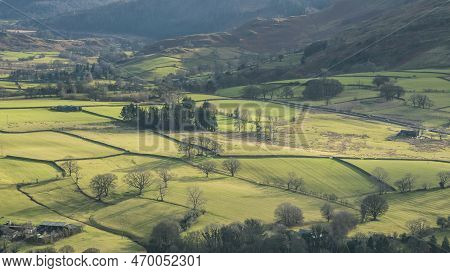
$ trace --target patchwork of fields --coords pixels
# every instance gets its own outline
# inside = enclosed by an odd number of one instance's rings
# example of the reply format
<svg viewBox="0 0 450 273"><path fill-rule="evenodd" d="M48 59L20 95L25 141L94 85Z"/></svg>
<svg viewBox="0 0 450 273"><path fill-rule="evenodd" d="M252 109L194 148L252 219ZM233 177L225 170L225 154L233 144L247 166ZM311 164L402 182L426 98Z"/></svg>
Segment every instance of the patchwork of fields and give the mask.
<svg viewBox="0 0 450 273"><path fill-rule="evenodd" d="M378 221L360 224L354 232L369 233L373 232L398 233L407 231L406 222L422 217L428 219L433 226L437 217L450 214L449 189L438 189L438 173L450 170L450 153L447 137L425 131L426 139L403 140L394 138L402 130L408 130L404 126L315 110L296 109L279 103L240 99L244 86L218 90L215 95L185 94L198 102L208 101L216 107L218 112L218 130L214 132L161 132L141 131L119 121L124 103L47 99L19 100L0 100L0 220L40 223L44 220L83 224L84 232L57 242L54 246L72 245L77 252L93 246L105 252L120 252L143 251L154 226L163 219L171 218L180 221L189 210L187 201L189 188L198 187L206 200L205 212L186 232L201 230L211 224L227 224L251 218L257 218L273 224L275 208L282 203L289 202L301 208L305 219L304 229L324 221L319 209L326 203L330 203L339 211L348 211L357 215L362 197L379 192L378 184L370 174L376 168L383 168L389 175L388 184L395 188L395 182L409 173L417 178L415 192L401 193L393 190L385 195L390 207L388 213ZM446 112L429 109L413 109L398 102L370 105L378 93L363 86L372 84L374 74L365 73L334 77L345 84L345 91L331 101L330 107L348 108L364 105L363 112L421 119L426 126L442 126L447 118ZM141 62L126 64L126 68L149 78L174 73L185 66L195 66L186 55L178 58L170 57L147 58ZM450 90L438 77L442 71L382 72L392 77L412 94L412 86L416 92L424 93L427 88ZM179 151L179 143L186 137L200 135L212 138L222 145L221 155L189 160ZM117 177L116 187L112 193L101 201L97 200L90 184L95 175L110 173ZM150 171L152 183L140 196L123 180L129 173ZM255 118L260 110L264 130L270 130L267 124L276 123L277 139L257 141L255 134ZM159 171L164 168L169 169L172 175L164 201L158 201ZM75 160L80 169L78 180L63 175L62 169L68 160ZM233 111L238 108L248 114L248 128L237 130ZM240 170L233 178L222 165L230 156L240 161ZM50 107L58 105L83 106L84 111L66 113L50 111ZM428 93L436 102L435 108L448 108L447 93ZM301 190L288 189L285 185L292 175L304 181ZM198 166L207 160L217 164L208 178ZM231 49L219 52L223 58L232 60L236 57ZM293 84L296 97L301 97L304 87ZM19 251L27 251L36 246L24 244ZM188 52L206 57L214 52ZM291 80L275 84L291 84L305 80ZM305 102L320 107L324 102ZM420 190L423 184L429 185L430 190Z"/></svg>

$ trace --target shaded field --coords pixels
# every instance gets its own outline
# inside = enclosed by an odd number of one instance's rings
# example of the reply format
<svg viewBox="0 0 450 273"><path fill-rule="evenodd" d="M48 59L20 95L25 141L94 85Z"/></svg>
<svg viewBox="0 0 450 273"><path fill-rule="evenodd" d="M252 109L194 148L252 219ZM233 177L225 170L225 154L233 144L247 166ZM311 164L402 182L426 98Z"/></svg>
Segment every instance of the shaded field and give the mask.
<svg viewBox="0 0 450 273"><path fill-rule="evenodd" d="M69 157L79 158L108 156L121 153L120 151L73 137L58 133L48 132L36 132L38 133L16 134L6 134L0 133L0 142L3 146L3 155L9 155L36 159L51 160L60 160Z"/></svg>

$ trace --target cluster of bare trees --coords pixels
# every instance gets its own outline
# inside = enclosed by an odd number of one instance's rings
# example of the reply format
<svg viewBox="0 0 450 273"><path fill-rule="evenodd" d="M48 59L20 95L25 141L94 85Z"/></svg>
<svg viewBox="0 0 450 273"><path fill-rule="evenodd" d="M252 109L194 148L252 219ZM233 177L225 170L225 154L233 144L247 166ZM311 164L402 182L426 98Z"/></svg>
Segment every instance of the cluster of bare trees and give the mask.
<svg viewBox="0 0 450 273"><path fill-rule="evenodd" d="M414 190L417 179L418 178L410 173L408 173L403 177L395 182L396 187L398 188L400 192L404 193L406 192L410 192Z"/></svg>
<svg viewBox="0 0 450 273"><path fill-rule="evenodd" d="M410 102L413 107L416 107L424 109L428 108L429 109L434 106L434 104L432 100L426 95L420 94L414 94L409 97L408 102Z"/></svg>
<svg viewBox="0 0 450 273"><path fill-rule="evenodd" d="M233 118L233 127L236 132L246 132L250 131L255 133L256 140L259 142L272 142L277 139L278 131L278 127L285 123L285 122L277 117L274 117L270 115L266 116L263 122L263 114L261 109L257 109L255 112L254 120L251 114L248 110L237 107L232 114L227 115ZM249 124L251 125L249 129Z"/></svg>
<svg viewBox="0 0 450 273"><path fill-rule="evenodd" d="M239 160L232 158L225 160L222 163L223 168L225 172L229 174L233 177L241 170L241 163ZM217 166L216 162L212 161L206 161L199 164L198 167L208 178L211 173L212 173L217 170Z"/></svg>
<svg viewBox="0 0 450 273"><path fill-rule="evenodd" d="M128 186L137 190L139 196L143 194L144 190L150 188L154 185L156 185L157 196L157 200L163 202L166 195L167 195L169 186L169 182L173 180L174 176L171 171L167 168L162 168L158 170L157 169L156 174L157 178L155 179L152 173L147 171L137 172L133 172L129 173L125 176L123 180Z"/></svg>
<svg viewBox="0 0 450 273"><path fill-rule="evenodd" d="M190 136L182 139L178 144L178 151L183 154L189 159L190 159L196 156L214 155L218 155L222 150L222 145L217 141L202 135L198 136Z"/></svg>

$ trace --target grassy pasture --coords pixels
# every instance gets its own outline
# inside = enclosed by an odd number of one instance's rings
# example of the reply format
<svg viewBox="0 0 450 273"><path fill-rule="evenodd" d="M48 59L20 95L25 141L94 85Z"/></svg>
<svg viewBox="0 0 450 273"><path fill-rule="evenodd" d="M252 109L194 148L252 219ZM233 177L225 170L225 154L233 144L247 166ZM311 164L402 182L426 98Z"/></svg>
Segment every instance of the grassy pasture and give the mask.
<svg viewBox="0 0 450 273"><path fill-rule="evenodd" d="M220 96L205 94L199 94L188 93L184 94L186 97L191 98L191 99L200 103L201 101L212 100L223 99L227 99L225 98Z"/></svg>
<svg viewBox="0 0 450 273"><path fill-rule="evenodd" d="M59 171L54 167L50 165L33 162L29 161L19 160L4 158L0 158L0 185L7 185L11 184L35 182L36 180L41 181L51 179L61 175Z"/></svg>
<svg viewBox="0 0 450 273"><path fill-rule="evenodd" d="M95 201L79 192L74 181L70 178L54 182L34 184L26 187L25 186L24 191L31 195L36 200L57 211L62 214L81 221L87 222L91 214L100 209L106 207L106 205Z"/></svg>
<svg viewBox="0 0 450 273"><path fill-rule="evenodd" d="M416 192L401 194L390 194L386 195L389 205L389 210L386 215L381 217L379 221L373 222L369 222L363 225L359 225L356 231L365 233L370 232L395 233L408 232L406 225L407 221L415 220L419 218L426 218L429 222L430 226L436 226L436 221L437 217L442 216L447 217L450 213L450 189L444 190L434 190L426 192Z"/></svg>
<svg viewBox="0 0 450 273"><path fill-rule="evenodd" d="M123 106L102 106L98 107L88 107L84 109L90 112L118 119L122 118L120 116Z"/></svg>
<svg viewBox="0 0 450 273"><path fill-rule="evenodd" d="M172 57L160 56L152 56L150 57L146 57L140 58L134 61L123 66L124 69L130 73L139 75L144 77L148 79L159 78L163 77L172 73L174 74L182 68L182 64L180 59Z"/></svg>
<svg viewBox="0 0 450 273"><path fill-rule="evenodd" d="M377 76L383 76L390 77L394 79L403 78L408 78L412 79L419 78L423 78L438 77L443 75L438 72L439 71L427 70L424 71L420 70L407 70L403 71L392 71L370 72L366 72L347 74L340 75L340 76L347 77L369 77L373 78Z"/></svg>
<svg viewBox="0 0 450 273"><path fill-rule="evenodd" d="M209 214L198 222L192 229L197 229L208 224L215 223L229 223L237 221L242 221L248 218L258 218L266 222L273 222L274 218L274 210L280 203L289 202L300 207L305 217L306 224L310 224L321 220L320 209L324 202L322 200L297 194L291 193L278 189L258 186L232 178L225 177L218 175L212 175L210 180L206 181L188 181L174 182L169 190L167 201L179 204L186 204L186 193L189 187L197 186L202 190L207 201L206 209Z"/></svg>
<svg viewBox="0 0 450 273"><path fill-rule="evenodd" d="M26 52L8 51L3 51L0 53L0 57L4 60L13 61L19 61L20 58L24 58L35 57L41 55L45 57L55 57L59 55L59 53L57 52Z"/></svg>
<svg viewBox="0 0 450 273"><path fill-rule="evenodd" d="M438 187L439 180L437 176L438 173L444 171L450 171L450 163L445 163L429 161L412 161L390 160L346 160L346 161L363 169L368 172L372 172L375 168L380 167L384 169L389 173L390 177L390 183L393 187L395 182L396 181L403 177L407 174L410 173L417 177L417 181L416 186L421 187L425 183L431 183L433 187Z"/></svg>
<svg viewBox="0 0 450 273"><path fill-rule="evenodd" d="M448 159L448 147L443 143L438 143L426 141L422 142L390 141L388 138L394 136L404 128L395 125L331 114L322 114L310 112L305 117L301 123L296 123L294 129L290 127L286 128L285 132L288 137L293 133L304 137L298 139L291 137L286 139L291 142L291 146L297 146L323 152L327 152L341 156L350 156L360 158L394 157L399 158L444 159Z"/></svg>
<svg viewBox="0 0 450 273"><path fill-rule="evenodd" d="M0 185L0 221L4 222L8 220L19 223L23 223L30 222L36 225L44 221L53 221L79 224L79 223L55 213L50 210L35 203L26 196L18 191L15 185ZM81 252L88 248L93 247L99 248L101 251L110 253L121 252L140 252L144 250L141 247L128 239L84 225L83 232L74 236L56 242L53 246L57 249L65 245L69 245L73 246L76 252ZM34 246L25 244L19 246L19 251L24 252L36 248L42 248L45 246ZM65 204L60 205L65 207Z"/></svg>
<svg viewBox="0 0 450 273"><path fill-rule="evenodd" d="M431 109L425 109L415 108L403 104L405 103L401 101L396 101L386 102L378 100L373 101L365 101L362 103L351 103L347 105L340 105L339 108L343 108L352 109L353 111L389 117L398 119L402 119L420 123L425 126L432 127L439 127L446 124L450 117L446 112L438 112ZM448 105L447 100L445 100L445 95L439 97L433 98L434 94L430 96L434 102L435 100L438 105L443 107Z"/></svg>
<svg viewBox="0 0 450 273"><path fill-rule="evenodd" d="M117 201L132 198L100 210L94 214L95 221L119 229L131 230L136 235L140 237L146 236L157 221L163 215L172 215L177 218L186 211L182 206L186 204L188 188L194 186L200 187L208 201L207 208L208 213L197 223L194 229L200 228L210 223L227 223L257 216L263 220L269 222L273 220L273 211L277 205L283 202L291 202L298 205L302 208L309 223L320 220L319 207L323 204L321 200L266 187L254 185L235 178L231 178L218 174L214 174L208 179L196 168L178 161L136 156L121 156L99 160L79 161L82 171L83 178L79 186L88 192L87 188L91 177L99 173L112 172L119 177L116 193L109 200ZM135 191L130 189L122 180L126 173L134 171L155 171L162 167L169 167L175 175L174 180L169 183L169 192L165 200L171 203L179 204L180 206L156 203L145 198L155 199L157 195L153 188L144 193L144 199L135 197ZM145 212L147 217L140 217Z"/></svg>
<svg viewBox="0 0 450 273"><path fill-rule="evenodd" d="M238 174L238 176L262 183L272 183L275 181L280 181L286 183L289 173L294 173L305 180L305 189L311 191L331 194L333 193L340 197L345 197L365 194L377 191L376 187L367 177L336 161L331 159L295 158L286 158L279 157L275 158L240 158L242 169Z"/></svg>
<svg viewBox="0 0 450 273"><path fill-rule="evenodd" d="M147 239L151 232L153 227L163 219L179 219L186 213L188 209L183 207L146 199L142 198L134 198L119 203L100 210L94 215L94 220L99 224L119 230L125 231L130 233L144 241Z"/></svg>
<svg viewBox="0 0 450 273"><path fill-rule="evenodd" d="M179 161L167 159L161 159L152 157L123 155L104 159L87 160L79 161L78 163L81 169L82 178L79 183L80 187L87 193L92 194L89 188L89 184L91 180L95 175L107 173L114 173L118 178L116 192L109 198L113 200L118 200L136 193L126 185L123 179L126 174L137 171L148 171L152 172L156 182L157 176L156 171L162 168L169 168L175 176L174 179L183 181L200 180L204 180L199 170ZM156 198L156 192L150 191L148 197L152 197Z"/></svg>
<svg viewBox="0 0 450 273"><path fill-rule="evenodd" d="M9 108L29 108L38 107L49 108L53 106L65 105L78 106L87 106L110 105L122 105L125 103L117 102L102 102L86 101L72 100L50 99L19 99L17 100L0 100L0 109Z"/></svg>
<svg viewBox="0 0 450 273"><path fill-rule="evenodd" d="M62 181L32 185L24 188L33 198L60 213L65 213L72 218L79 218L87 221L89 212L96 208L89 199L83 199L83 195L77 193L70 179ZM133 242L125 238L88 226L84 225L84 231L80 234L58 241L53 245L57 248L67 245L73 246L77 252L81 252L86 249L92 247L98 248L104 252L140 252L144 250ZM7 200L6 209L16 209L6 215L0 212L1 215L8 219L21 222L26 222L30 221L37 225L43 221L55 221L79 224L79 223L64 217L53 212L30 201L27 197L16 190L7 192L0 191L0 196ZM25 245L21 251L25 251L32 248L43 248ZM0 211L2 210L0 205Z"/></svg>
<svg viewBox="0 0 450 273"><path fill-rule="evenodd" d="M219 115L219 128L222 132L204 133L200 134L215 140L222 144L222 154L225 155L309 155L314 156L321 155L330 156L332 153L316 151L311 149L305 149L299 146L288 146L291 143L286 143L287 146L281 146L276 144L262 143L258 143L252 139L247 139L243 137L238 133L232 133L230 127L230 119L226 119ZM180 133L176 133L170 133L169 136L179 140L192 134ZM227 126L226 122L229 123Z"/></svg>
<svg viewBox="0 0 450 273"><path fill-rule="evenodd" d="M262 111L262 118L264 119L270 116L288 121L297 116L297 111L292 108L277 104L264 102L243 100L225 100L221 101L211 101L211 103L215 105L220 112L228 114L232 113L239 106L241 110L245 110L249 111L251 118L254 119L257 111L258 110Z"/></svg>
<svg viewBox="0 0 450 273"><path fill-rule="evenodd" d="M17 90L19 89L18 85L14 82L10 81L0 81L0 88L7 89L12 89ZM22 89L33 88L41 86L45 86L44 85L35 83L19 82L18 83Z"/></svg>
<svg viewBox="0 0 450 273"><path fill-rule="evenodd" d="M219 96L236 98L241 97L243 90L246 87L244 86L238 86L240 87L235 87L220 89L215 92L216 95Z"/></svg>
<svg viewBox="0 0 450 273"><path fill-rule="evenodd" d="M0 185L0 220L3 222L7 220L15 221L20 222L26 222L31 221L34 223L38 224L43 221L67 221L66 218L52 212L44 207L40 206L33 202L26 196L18 191L15 185Z"/></svg>
<svg viewBox="0 0 450 273"><path fill-rule="evenodd" d="M284 202L290 202L302 208L306 223L310 224L321 221L320 208L324 201L271 188L260 187L231 178L226 178L219 175L212 175L211 180L197 180L175 181L170 184L166 202L186 205L188 187L198 186L202 191L207 202L206 206L207 214L200 217L198 222L189 231L198 230L210 224L224 224L256 217L268 223L273 222L273 212L278 205ZM103 224L122 230L127 230L140 237L146 237L150 232L152 227L163 217L180 218L186 212L186 208L165 203L160 203L139 198L134 198L106 208L99 211L94 216L95 220ZM143 213L147 217L142 217Z"/></svg>
<svg viewBox="0 0 450 273"><path fill-rule="evenodd" d="M433 112L433 108L434 109L445 107L450 107L450 90L449 92L439 93L435 93L429 92L423 93L427 96L432 100L433 104L433 106L431 110L425 109L431 112ZM405 95L405 99L407 100L415 93L408 93ZM417 108L412 108L415 109Z"/></svg>
<svg viewBox="0 0 450 273"><path fill-rule="evenodd" d="M111 128L113 129L93 130L76 130L72 132L83 137L102 142L111 145L122 148L135 153L151 154L167 156L179 156L177 144L173 141L148 131L140 131L129 129Z"/></svg>
<svg viewBox="0 0 450 273"><path fill-rule="evenodd" d="M47 132L38 132L40 133L16 134L0 134L0 142L3 147L3 151L4 155L9 155L36 159L51 160L59 160L70 156L76 158L80 158L106 156L120 153L120 151L89 142L73 137L57 133Z"/></svg>
<svg viewBox="0 0 450 273"><path fill-rule="evenodd" d="M74 112L66 113L53 111L46 109L19 109L17 110L0 110L0 129L7 131L13 131L17 132L24 131L40 130L59 129L71 129L90 127L98 127L111 126L111 120L106 118L96 116L81 112Z"/></svg>

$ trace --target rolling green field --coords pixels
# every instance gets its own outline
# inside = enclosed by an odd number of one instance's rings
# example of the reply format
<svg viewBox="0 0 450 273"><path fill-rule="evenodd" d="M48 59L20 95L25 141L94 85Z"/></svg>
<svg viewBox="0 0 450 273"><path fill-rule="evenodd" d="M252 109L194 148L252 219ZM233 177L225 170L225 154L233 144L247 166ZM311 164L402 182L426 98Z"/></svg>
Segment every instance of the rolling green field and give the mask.
<svg viewBox="0 0 450 273"><path fill-rule="evenodd" d="M439 139L437 134L425 132L425 139L393 139L399 132L408 128L397 125L313 110L301 110L275 103L238 99L244 86L219 90L215 95L201 94L184 94L196 101L210 100L218 109L218 132L163 132L139 131L126 124L108 118L118 119L124 103L47 99L17 100L0 100L0 131L0 167L0 221L9 220L38 224L43 221L54 221L82 224L85 232L54 243L57 248L71 244L78 252L93 246L104 252L139 252L144 250L138 243L145 245L152 230L160 220L170 218L180 220L188 210L187 195L188 189L195 186L200 188L206 200L206 212L186 232L201 230L211 224L227 224L252 218L258 218L269 224L274 222L274 210L281 203L289 202L301 208L305 219L304 229L325 221L320 213L320 207L327 202L312 195L335 194L338 198L349 202L349 208L332 202L335 209L349 211L357 215L360 201L366 195L377 192L376 184L361 169L369 173L378 166L389 172L391 185L407 173L417 176L417 189L430 182L434 189L403 194L396 192L385 194L391 208L379 221L360 224L354 232L374 232L397 233L406 232L406 222L421 217L427 218L434 227L436 217L450 215L450 189L437 190L437 172L450 171L450 163L418 160L450 160L448 138ZM415 120L426 126L444 126L450 117L445 111L434 111L448 106L448 92L425 93L437 103L433 109L414 109L399 101L379 102L378 92L370 88L375 72L333 77L345 83L345 90L330 102L329 107ZM220 61L227 60L234 62L239 53L230 48L216 51L207 50L187 50L179 55L146 57L135 63L128 63L125 67L152 79L161 77L184 67L194 68L199 65L191 60L219 55ZM257 143L252 121L246 130L239 132L234 127L234 118L228 116L238 107L249 112L250 119L254 121L257 110L262 110L263 124L267 124L269 115L276 119L277 138ZM189 162L178 150L178 141L193 135L202 135L216 140L224 146L220 157L196 158ZM441 71L421 71L379 72L393 77L395 82L410 90L421 92L429 86L434 89L447 88L440 80ZM111 194L101 202L96 200L89 184L95 175L111 173L118 177L117 186ZM147 171L152 174L152 185L140 196L123 181L127 173ZM61 166L68 157L74 158L79 166L81 177L77 185L70 177L61 178L62 172L53 163ZM164 202L157 201L157 185L161 182L156 171L168 167L173 175ZM289 192L273 182L285 182L291 172L304 180L304 194ZM241 168L235 178L224 174L222 164L227 155L240 160ZM216 161L218 172L212 173L208 179L195 165L205 160ZM47 108L59 105L77 105L94 114L83 112L70 113L52 112ZM307 102L291 99L301 104L324 106L324 101ZM304 86L294 86L296 99L301 97ZM19 251L26 251L37 247L23 244ZM345 157L348 165L334 158ZM23 161L5 156L24 157ZM284 85L273 85L281 90ZM40 163L29 159L45 160ZM19 187L18 183L31 183Z"/></svg>
<svg viewBox="0 0 450 273"><path fill-rule="evenodd" d="M62 129L72 129L90 127L101 127L110 126L110 119L100 117L81 112L73 112L67 113L52 111L48 109L21 109L17 110L0 110L0 130L9 131L30 131L39 130Z"/></svg>
<svg viewBox="0 0 450 273"><path fill-rule="evenodd" d="M0 100L0 109L11 108L34 108L38 107L45 108L49 108L53 106L65 105L78 106L115 105L124 105L124 103L114 102L104 102L84 101L72 100L50 99L18 99L16 100Z"/></svg>
<svg viewBox="0 0 450 273"><path fill-rule="evenodd" d="M120 116L123 106L102 106L100 107L86 107L84 110L97 114L104 116L110 117L118 119L122 118Z"/></svg>
<svg viewBox="0 0 450 273"><path fill-rule="evenodd" d="M145 57L134 61L123 66L122 68L126 70L129 73L143 77L146 79L152 79L161 78L170 74L176 74L178 71L183 70L181 61L178 58L162 56L153 56L149 58Z"/></svg>
<svg viewBox="0 0 450 273"><path fill-rule="evenodd" d="M69 157L80 158L106 156L112 155L120 153L120 151L73 137L58 133L48 132L38 132L40 133L18 134L6 134L0 133L0 142L3 147L3 154L7 155L47 160L60 160Z"/></svg>
<svg viewBox="0 0 450 273"><path fill-rule="evenodd" d="M109 198L115 200L123 198L133 193L129 187L123 181L124 176L129 173L139 171L148 171L152 172L155 180L157 176L156 171L164 167L172 169L172 171L176 176L176 180L193 180L202 178L200 171L179 161L168 159L162 159L153 157L139 156L133 156L123 155L125 156L120 156L102 159L88 160L79 161L78 163L81 168L82 179L78 182L80 186L86 193L91 194L89 187L89 183L94 176L99 174L110 173L115 174L118 178L116 192Z"/></svg>
<svg viewBox="0 0 450 273"><path fill-rule="evenodd" d="M41 86L40 84L23 82L18 82L16 85L16 82L6 81L0 81L0 88L5 89L11 89L18 90L20 85L20 88L25 89L29 88L33 88Z"/></svg>
<svg viewBox="0 0 450 273"><path fill-rule="evenodd" d="M61 175L60 171L55 168L55 167L48 164L38 163L29 161L12 159L6 158L0 158L0 185L6 185L22 183L26 183L51 179L53 179ZM9 170L15 170L12 172Z"/></svg>
<svg viewBox="0 0 450 273"><path fill-rule="evenodd" d="M187 212L187 208L183 207L141 198L133 198L105 208L98 211L93 218L99 224L113 228L117 230L125 231L130 233L137 237L144 241L150 234L154 226L162 219L179 219Z"/></svg>
<svg viewBox="0 0 450 273"><path fill-rule="evenodd" d="M217 101L211 101L212 104L216 106L219 112L226 114L232 114L234 110L238 107L242 110L247 110L249 113L251 118L254 120L256 113L258 110L262 112L262 119L265 120L270 116L274 118L278 118L287 121L297 116L297 110L284 106L272 103L260 102L256 101L236 100L219 100Z"/></svg>
<svg viewBox="0 0 450 273"><path fill-rule="evenodd" d="M143 248L135 243L126 238L116 235L91 227L68 218L37 204L31 200L25 195L17 190L14 184L5 185L2 180L0 186L0 221L10 220L14 222L23 223L30 222L37 225L44 221L51 221L71 223L83 226L83 232L74 236L58 241L52 245L57 249L66 245L70 245L74 248L76 252L81 252L88 248L94 247L99 249L103 252L142 252ZM49 172L43 173L47 168L45 164L37 171L36 166L15 163L7 166L12 167L17 166L19 170L25 168L33 168L29 174L22 174L22 176L14 177L14 179L29 178L35 178L34 175L39 175L43 179L47 178L55 170L46 170ZM45 246L36 246L25 244L19 244L19 252L25 252L34 249L38 249ZM0 164L3 170L4 163L4 159L0 159ZM66 206L63 202L60 206ZM68 188L62 187L63 190ZM44 183L42 187L46 187Z"/></svg>
<svg viewBox="0 0 450 273"><path fill-rule="evenodd" d="M376 191L375 185L365 176L338 162L331 159L291 158L275 157L277 158L239 158L243 168L237 176L245 178L261 183L272 183L275 181L280 181L286 183L289 173L294 173L299 177L304 179L305 187L306 191L312 191L321 193L334 194L340 197L344 197L367 194Z"/></svg>
<svg viewBox="0 0 450 273"><path fill-rule="evenodd" d="M425 183L430 183L434 187L438 187L439 180L437 174L444 171L450 171L450 163L434 162L412 161L390 160L345 160L348 162L370 173L376 168L379 167L385 169L388 173L390 177L389 182L393 187L395 182L409 173L417 177L416 186L420 188Z"/></svg>
<svg viewBox="0 0 450 273"><path fill-rule="evenodd" d="M48 183L40 185L27 186L24 190L38 201L53 209L58 213L50 212L48 209L41 207L30 201L24 202L26 197L22 198L23 195L13 194L21 199L15 199L15 203L19 202L28 206L17 212L17 215L10 215L18 221L32 221L37 224L43 221L58 221L80 225L80 222L69 219L58 214L64 214L73 219L84 221L88 220L88 212L98 208L94 203L88 199L82 199L82 195L76 192L70 179L61 181ZM59 241L55 245L56 248L66 245L72 245L76 251L80 252L88 248L93 247L100 249L103 252L142 252L143 248L126 238L103 231L82 223L84 231L81 233ZM24 246L23 250L25 251L31 248L30 246Z"/></svg>
<svg viewBox="0 0 450 273"><path fill-rule="evenodd" d="M404 232L408 232L406 225L407 221L415 220L419 218L426 218L431 226L436 226L436 219L440 216L446 216L450 214L449 197L450 199L450 189L439 190L424 192L417 192L401 194L388 194L387 199L389 203L389 211L379 221L371 222L358 226L356 232L381 232L389 234Z"/></svg>
<svg viewBox="0 0 450 273"><path fill-rule="evenodd" d="M71 132L83 137L125 149L131 152L167 156L179 156L177 143L172 140L163 137L151 132L137 131L137 130L122 128L110 128L112 129L92 130L81 130L71 131Z"/></svg>
<svg viewBox="0 0 450 273"><path fill-rule="evenodd" d="M116 193L107 200L107 204L98 203L76 191L74 183L70 179L39 185L29 186L25 190L38 200L64 214L71 215L76 218L85 221L92 215L95 222L114 229L127 231L140 238L146 238L159 218L169 216L179 218L186 212L187 188L197 185L203 191L208 203L207 212L192 229L197 229L212 223L228 223L244 220L255 215L265 221L269 222L273 220L273 211L278 204L288 201L298 205L303 209L308 225L320 220L320 213L318 209L325 201L273 188L254 185L237 179L215 174L209 180L197 169L184 163L177 161L135 156L120 156L106 159L96 160L79 161L83 177L79 184L82 190L89 194L88 183L91 177L100 173L110 172L115 174L119 177ZM135 192L129 189L121 179L126 173L145 170L154 172L162 167L170 167L175 176L169 185L169 192L166 198L167 203L154 202L156 195L154 188L146 191L142 198L136 197ZM244 205L247 210L241 210ZM141 217L144 212L147 217Z"/></svg>

